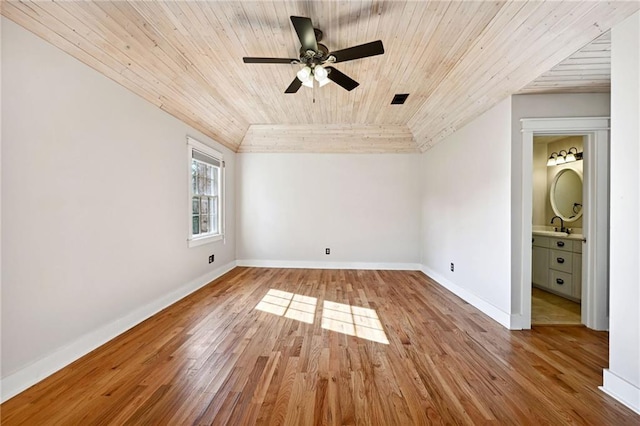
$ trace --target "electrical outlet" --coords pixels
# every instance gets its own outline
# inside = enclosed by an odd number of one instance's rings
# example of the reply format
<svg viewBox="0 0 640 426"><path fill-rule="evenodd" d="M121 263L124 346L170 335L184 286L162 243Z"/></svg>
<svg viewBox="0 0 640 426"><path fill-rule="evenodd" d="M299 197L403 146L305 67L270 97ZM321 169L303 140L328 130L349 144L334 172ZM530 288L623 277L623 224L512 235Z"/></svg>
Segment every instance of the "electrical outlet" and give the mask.
<svg viewBox="0 0 640 426"><path fill-rule="evenodd" d="M325 254L328 255L330 255L330 248L326 248L325 250Z"/></svg>
<svg viewBox="0 0 640 426"><path fill-rule="evenodd" d="M453 273L454 269L454 264L452 261L450 264L450 269Z"/></svg>
<svg viewBox="0 0 640 426"><path fill-rule="evenodd" d="M209 264L214 262L214 256L213 254L209 256L208 261L209 259Z"/></svg>

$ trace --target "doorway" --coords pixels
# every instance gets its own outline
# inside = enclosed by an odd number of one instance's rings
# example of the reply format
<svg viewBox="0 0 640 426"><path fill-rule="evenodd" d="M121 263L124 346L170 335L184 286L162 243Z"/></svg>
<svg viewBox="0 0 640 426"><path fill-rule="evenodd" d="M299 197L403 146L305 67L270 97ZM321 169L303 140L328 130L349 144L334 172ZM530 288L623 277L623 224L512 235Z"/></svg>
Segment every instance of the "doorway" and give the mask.
<svg viewBox="0 0 640 426"><path fill-rule="evenodd" d="M534 136L561 136L582 135L584 150L583 164L584 206L582 218L582 234L584 238L578 244L581 248L581 287L578 292L581 303L580 322L593 330L608 330L608 168L609 118L591 117L574 118L522 119L522 141L523 145L522 166L522 202L520 235L521 273L519 282L513 282L513 294L519 294L521 315L520 324L523 329L531 328L531 314L532 292L531 288L533 244L533 172ZM552 275L552 279L563 278L563 275ZM558 237L552 234L552 238Z"/></svg>
<svg viewBox="0 0 640 426"><path fill-rule="evenodd" d="M532 237L531 318L531 325L582 325L581 310L583 221L584 202L583 165L585 135L575 134L544 135L534 134L533 138L532 189Z"/></svg>

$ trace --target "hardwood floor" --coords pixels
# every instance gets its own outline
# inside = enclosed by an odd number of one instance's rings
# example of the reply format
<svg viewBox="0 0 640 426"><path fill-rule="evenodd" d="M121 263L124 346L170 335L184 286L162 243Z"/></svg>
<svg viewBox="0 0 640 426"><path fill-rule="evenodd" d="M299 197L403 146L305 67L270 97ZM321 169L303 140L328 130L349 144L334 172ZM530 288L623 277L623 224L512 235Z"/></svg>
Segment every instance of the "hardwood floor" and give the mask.
<svg viewBox="0 0 640 426"><path fill-rule="evenodd" d="M582 324L581 317L581 305L568 299L556 295L537 288L532 288L532 302L531 319L533 325L578 325Z"/></svg>
<svg viewBox="0 0 640 426"><path fill-rule="evenodd" d="M374 425L445 424L639 424L640 417L597 389L608 358L607 334L580 327L539 327L530 331L508 331L419 272L236 268L225 276L156 315L0 406L3 425L210 424L351 424ZM383 334L389 343L380 343Z"/></svg>

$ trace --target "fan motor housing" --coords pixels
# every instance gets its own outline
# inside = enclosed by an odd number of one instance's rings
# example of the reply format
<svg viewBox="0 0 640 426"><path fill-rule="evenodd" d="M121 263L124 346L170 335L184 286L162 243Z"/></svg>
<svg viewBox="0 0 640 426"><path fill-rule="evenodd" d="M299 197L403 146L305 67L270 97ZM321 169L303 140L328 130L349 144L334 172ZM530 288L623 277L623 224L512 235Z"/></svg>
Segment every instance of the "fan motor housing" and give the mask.
<svg viewBox="0 0 640 426"><path fill-rule="evenodd" d="M318 43L318 51L309 50L305 50L303 46L300 50L300 61L309 65L312 64L319 64L327 59L329 55L329 50L324 44Z"/></svg>

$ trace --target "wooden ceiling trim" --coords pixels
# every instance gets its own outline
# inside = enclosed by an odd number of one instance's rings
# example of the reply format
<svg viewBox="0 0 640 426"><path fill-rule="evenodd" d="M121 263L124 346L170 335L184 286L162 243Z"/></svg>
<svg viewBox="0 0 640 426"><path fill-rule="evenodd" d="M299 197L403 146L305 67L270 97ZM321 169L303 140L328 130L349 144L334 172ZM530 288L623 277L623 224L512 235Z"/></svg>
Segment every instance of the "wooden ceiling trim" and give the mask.
<svg viewBox="0 0 640 426"><path fill-rule="evenodd" d="M238 149L238 153L256 153L275 152L298 153L390 153L418 153L417 147L410 131L406 126L380 125L337 125L251 125L242 143Z"/></svg>

